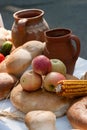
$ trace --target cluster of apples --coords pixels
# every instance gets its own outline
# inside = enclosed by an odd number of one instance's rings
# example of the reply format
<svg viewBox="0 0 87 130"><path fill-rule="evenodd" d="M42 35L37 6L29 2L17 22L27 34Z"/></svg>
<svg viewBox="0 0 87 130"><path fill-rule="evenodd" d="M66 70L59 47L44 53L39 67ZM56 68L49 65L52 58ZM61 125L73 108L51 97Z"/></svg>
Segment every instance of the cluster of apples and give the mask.
<svg viewBox="0 0 87 130"><path fill-rule="evenodd" d="M65 64L60 60L58 59L50 59L43 55L40 55L38 56L33 59L31 64L32 68L31 70L28 70L23 73L20 79L20 83L23 89L27 91L34 91L42 87L43 87L48 91L55 92L56 90L55 91L58 81L66 79L65 77L66 73L66 68Z"/></svg>

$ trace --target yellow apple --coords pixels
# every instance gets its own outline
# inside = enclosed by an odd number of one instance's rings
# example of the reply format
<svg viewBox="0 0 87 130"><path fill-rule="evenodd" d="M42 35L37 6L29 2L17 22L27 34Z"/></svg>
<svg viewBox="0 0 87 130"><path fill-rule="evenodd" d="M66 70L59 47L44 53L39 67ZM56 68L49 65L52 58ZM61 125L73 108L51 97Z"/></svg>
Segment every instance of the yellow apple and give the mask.
<svg viewBox="0 0 87 130"><path fill-rule="evenodd" d="M24 72L20 79L20 83L23 89L27 91L34 91L40 88L42 84L42 79L41 75L38 74L32 71L28 70L25 72Z"/></svg>
<svg viewBox="0 0 87 130"><path fill-rule="evenodd" d="M50 59L52 66L52 72L57 72L62 74L65 75L67 71L65 64L60 60L58 59Z"/></svg>

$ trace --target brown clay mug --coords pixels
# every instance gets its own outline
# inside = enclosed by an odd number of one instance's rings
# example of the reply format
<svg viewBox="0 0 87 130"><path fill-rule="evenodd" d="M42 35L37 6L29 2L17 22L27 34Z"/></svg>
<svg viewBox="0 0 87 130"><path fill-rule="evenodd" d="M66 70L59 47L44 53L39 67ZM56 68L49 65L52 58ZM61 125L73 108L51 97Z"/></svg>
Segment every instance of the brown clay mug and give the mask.
<svg viewBox="0 0 87 130"><path fill-rule="evenodd" d="M45 37L46 47L44 51L44 55L51 59L57 58L58 59L59 59L64 62L65 66L66 65L68 75L69 74L73 74L75 64L78 57L80 53L80 42L79 38L75 35L73 35L71 30L70 29L62 28L58 28L54 29L50 29L44 32L45 33Z"/></svg>
<svg viewBox="0 0 87 130"><path fill-rule="evenodd" d="M13 14L14 20L14 22L12 26L12 39L15 47L17 47L23 44L28 41L32 40L36 40L44 42L45 38L44 40L44 31L48 30L49 28L48 24L44 18L44 11L40 9L23 9L25 10L20 10L16 12Z"/></svg>

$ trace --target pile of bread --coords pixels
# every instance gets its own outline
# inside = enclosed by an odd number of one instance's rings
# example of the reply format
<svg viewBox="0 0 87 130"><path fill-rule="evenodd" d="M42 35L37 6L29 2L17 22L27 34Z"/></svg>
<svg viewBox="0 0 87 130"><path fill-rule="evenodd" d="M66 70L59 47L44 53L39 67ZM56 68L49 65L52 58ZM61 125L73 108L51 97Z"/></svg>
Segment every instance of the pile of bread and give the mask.
<svg viewBox="0 0 87 130"><path fill-rule="evenodd" d="M30 130L45 130L43 129L51 130L55 130L56 128L56 117L64 116L71 105L74 100L74 99L67 98L60 96L56 95L55 93L51 93L47 91L43 91L40 89L36 91L32 92L29 93L29 92L23 90L20 84L20 78L23 73L31 66L32 59L38 55L42 54L46 46L45 43L43 43L39 41L33 40L34 41L29 41L25 43L21 46L17 48L13 47L15 48L5 59L5 60L0 63L0 100L7 98L9 96L12 103L16 108L26 114L25 118L25 122L27 126L28 126ZM11 33L10 31L3 28L1 28L0 32L4 32L3 33L2 37L0 37L0 44L2 44L2 40L12 40L11 37ZM66 75L67 79L77 79L76 77L68 75Z"/></svg>

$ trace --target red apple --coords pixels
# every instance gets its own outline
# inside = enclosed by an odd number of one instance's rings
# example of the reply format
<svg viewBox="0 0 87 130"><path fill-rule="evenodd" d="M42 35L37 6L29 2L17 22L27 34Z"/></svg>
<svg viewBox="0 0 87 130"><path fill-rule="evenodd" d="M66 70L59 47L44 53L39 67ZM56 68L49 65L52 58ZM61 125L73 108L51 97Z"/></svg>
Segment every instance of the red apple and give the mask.
<svg viewBox="0 0 87 130"><path fill-rule="evenodd" d="M32 60L32 65L33 71L41 75L45 75L50 72L51 72L52 67L50 59L43 55L40 55L36 57Z"/></svg>
<svg viewBox="0 0 87 130"><path fill-rule="evenodd" d="M57 72L62 74L65 75L66 74L66 70L67 70L65 65L61 60L57 59L52 59L50 60L52 65L52 70L53 72Z"/></svg>
<svg viewBox="0 0 87 130"><path fill-rule="evenodd" d="M47 91L56 92L56 87L58 83L58 81L63 80L65 80L66 79L64 75L60 73L56 72L51 72L47 74L43 80L43 86Z"/></svg>
<svg viewBox="0 0 87 130"><path fill-rule="evenodd" d="M32 71L28 70L25 72L24 72L20 79L20 83L23 89L27 91L34 91L40 88L42 84L42 79L41 75L38 74Z"/></svg>

